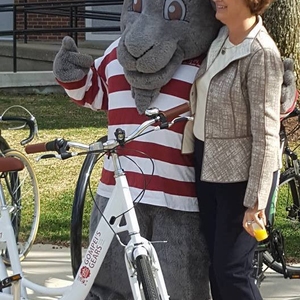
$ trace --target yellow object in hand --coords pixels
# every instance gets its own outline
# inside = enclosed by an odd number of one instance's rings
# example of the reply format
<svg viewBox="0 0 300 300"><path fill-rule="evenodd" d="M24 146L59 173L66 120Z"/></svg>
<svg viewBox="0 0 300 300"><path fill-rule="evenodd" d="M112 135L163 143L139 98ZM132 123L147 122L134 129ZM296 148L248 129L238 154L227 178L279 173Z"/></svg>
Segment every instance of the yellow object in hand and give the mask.
<svg viewBox="0 0 300 300"><path fill-rule="evenodd" d="M261 241L265 240L268 236L267 232L265 227L261 228L257 223L253 222L252 224L254 235L257 241Z"/></svg>

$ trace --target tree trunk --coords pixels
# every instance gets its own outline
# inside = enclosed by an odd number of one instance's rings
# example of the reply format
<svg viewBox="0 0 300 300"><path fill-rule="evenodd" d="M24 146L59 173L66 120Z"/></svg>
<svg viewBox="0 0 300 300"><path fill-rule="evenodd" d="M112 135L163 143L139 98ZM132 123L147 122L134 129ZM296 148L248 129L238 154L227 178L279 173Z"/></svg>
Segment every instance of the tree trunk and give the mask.
<svg viewBox="0 0 300 300"><path fill-rule="evenodd" d="M300 87L300 7L299 0L275 0L274 2L263 15L264 23L268 31L275 41L283 57L289 57L294 60L296 77L297 79L297 84L298 90Z"/></svg>

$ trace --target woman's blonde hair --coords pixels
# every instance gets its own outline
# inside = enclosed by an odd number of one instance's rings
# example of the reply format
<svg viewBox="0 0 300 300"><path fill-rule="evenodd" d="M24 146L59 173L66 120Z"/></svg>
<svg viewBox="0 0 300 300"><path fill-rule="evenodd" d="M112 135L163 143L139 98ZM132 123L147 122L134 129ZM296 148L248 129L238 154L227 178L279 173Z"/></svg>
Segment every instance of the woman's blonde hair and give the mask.
<svg viewBox="0 0 300 300"><path fill-rule="evenodd" d="M259 15L263 13L274 0L244 0L249 8L250 8L251 13L254 15Z"/></svg>

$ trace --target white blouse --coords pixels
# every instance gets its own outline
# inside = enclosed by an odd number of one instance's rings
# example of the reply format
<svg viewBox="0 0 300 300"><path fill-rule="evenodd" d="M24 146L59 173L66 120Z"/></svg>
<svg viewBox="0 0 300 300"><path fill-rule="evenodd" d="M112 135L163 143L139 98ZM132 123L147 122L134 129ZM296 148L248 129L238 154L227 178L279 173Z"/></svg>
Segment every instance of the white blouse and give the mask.
<svg viewBox="0 0 300 300"><path fill-rule="evenodd" d="M198 78L196 82L197 96L197 100L195 114L193 132L195 136L198 140L205 141L205 115L207 95L209 87L209 84L212 78L222 69L228 64L229 57L233 57L231 52L235 50L237 46L231 43L227 37L219 52L214 61L210 65L208 62L208 68L202 77Z"/></svg>

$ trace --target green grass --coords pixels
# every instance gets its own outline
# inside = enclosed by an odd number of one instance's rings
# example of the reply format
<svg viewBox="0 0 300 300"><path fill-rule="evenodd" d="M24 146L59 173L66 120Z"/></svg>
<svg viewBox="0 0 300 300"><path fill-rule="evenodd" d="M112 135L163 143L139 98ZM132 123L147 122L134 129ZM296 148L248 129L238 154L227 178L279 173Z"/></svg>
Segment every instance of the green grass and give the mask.
<svg viewBox="0 0 300 300"><path fill-rule="evenodd" d="M39 136L30 143L44 142L52 140L58 137L62 137L74 141L79 141L85 143L91 143L106 134L106 116L104 112L97 112L84 108L78 106L70 101L68 97L61 95L27 95L25 96L0 94L0 113L12 105L21 105L27 108L37 119L39 130ZM35 171L39 185L41 204L40 224L36 242L64 243L68 244L69 238L71 214L74 191L81 166L85 156L75 157L64 161L55 159L40 160L38 163L35 159L39 154L26 155L31 161ZM28 130L7 130L8 124L5 123L0 126L2 135L7 141L11 147L25 153L24 149L19 142L28 136ZM89 218L89 212L91 209L92 201L91 199L86 202L85 207L84 226L83 224L85 240L87 239ZM12 115L24 114L22 110L15 108L7 112Z"/></svg>
<svg viewBox="0 0 300 300"><path fill-rule="evenodd" d="M106 116L104 112L95 112L89 109L79 107L70 101L68 97L61 95L31 95L21 96L0 94L0 114L11 105L22 105L29 109L36 118L39 126L39 137L32 142L44 142L60 137L85 143L91 143L106 134ZM36 242L49 243L47 242L68 244L69 240L71 213L75 186L84 157L77 157L63 161L52 159L35 161L37 154L28 155L35 170L39 184L41 203L41 211L40 224ZM300 226L299 222L293 223L286 221L286 214L285 207L280 199L277 212L278 216L276 225L283 229L286 240L287 251L289 256L293 257L296 261L300 261ZM2 135L9 143L11 147L25 152L19 141L27 136L28 130L14 130L2 129ZM84 225L83 223L85 241L87 241L88 232L89 214L92 204L92 199L90 196L85 203ZM93 175L93 186L95 189L101 170L101 162L98 168ZM11 114L17 113L18 110L14 109ZM8 128L4 124L0 124L4 128Z"/></svg>
<svg viewBox="0 0 300 300"><path fill-rule="evenodd" d="M292 207L292 196L287 184L284 184L279 190L277 204L276 216L275 223L275 228L280 230L283 234L285 243L286 253L287 258L291 261L296 261L300 262L300 222L296 220L287 218L288 213L286 209Z"/></svg>

